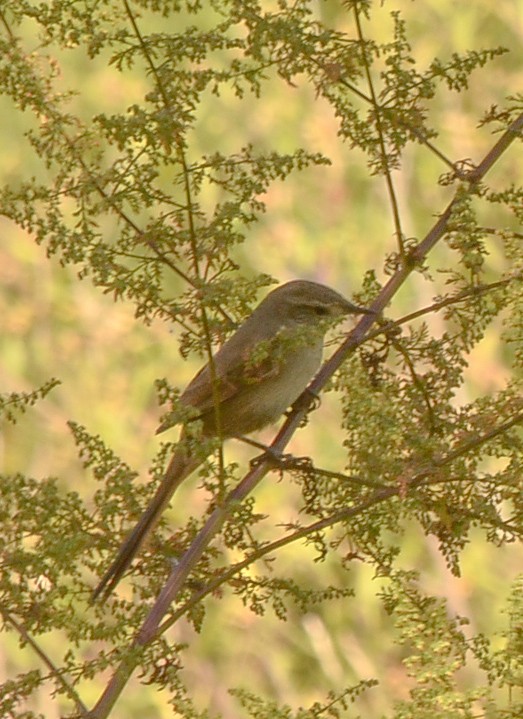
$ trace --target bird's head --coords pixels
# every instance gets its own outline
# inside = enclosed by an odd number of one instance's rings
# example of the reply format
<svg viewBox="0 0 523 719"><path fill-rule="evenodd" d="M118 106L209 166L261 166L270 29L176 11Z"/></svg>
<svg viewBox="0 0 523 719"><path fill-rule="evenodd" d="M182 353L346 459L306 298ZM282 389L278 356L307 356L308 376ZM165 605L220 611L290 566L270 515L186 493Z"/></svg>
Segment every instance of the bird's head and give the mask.
<svg viewBox="0 0 523 719"><path fill-rule="evenodd" d="M358 306L346 299L336 291L326 286L315 282L304 280L295 280L280 286L267 295L262 304L266 304L268 308L272 306L281 317L295 322L307 324L314 324L323 319L338 318L348 314L375 314L371 310Z"/></svg>

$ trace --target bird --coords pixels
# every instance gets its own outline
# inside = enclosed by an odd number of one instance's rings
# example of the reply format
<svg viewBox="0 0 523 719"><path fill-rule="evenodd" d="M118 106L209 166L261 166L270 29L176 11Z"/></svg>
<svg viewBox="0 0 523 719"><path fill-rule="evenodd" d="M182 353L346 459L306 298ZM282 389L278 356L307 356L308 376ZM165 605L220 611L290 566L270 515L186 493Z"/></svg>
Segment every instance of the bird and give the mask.
<svg viewBox="0 0 523 719"><path fill-rule="evenodd" d="M216 437L221 440L248 435L278 420L303 392L321 365L325 333L334 321L348 314L375 314L370 310L356 305L328 286L308 280L292 280L271 291L221 347L214 356L194 377L179 398L180 405L189 411L190 417L183 425L179 441L156 492L135 526L122 544L116 557L102 577L91 596L92 602L110 595L155 526L178 486L205 460L201 454L190 450L187 438L191 423L198 420L202 439ZM168 416L156 432L164 432L177 422Z"/></svg>

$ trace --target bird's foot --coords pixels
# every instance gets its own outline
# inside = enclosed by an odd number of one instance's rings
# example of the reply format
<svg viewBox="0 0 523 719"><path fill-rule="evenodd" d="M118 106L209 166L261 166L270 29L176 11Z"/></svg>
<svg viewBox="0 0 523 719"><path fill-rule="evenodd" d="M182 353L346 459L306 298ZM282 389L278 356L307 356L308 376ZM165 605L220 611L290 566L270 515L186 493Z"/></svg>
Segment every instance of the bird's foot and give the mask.
<svg viewBox="0 0 523 719"><path fill-rule="evenodd" d="M274 467L281 470L309 470L312 466L312 460L308 457L296 457L292 454L282 453L277 451L270 447L266 447L264 452L260 455L252 459L250 463L251 468L254 468L265 462L269 463Z"/></svg>
<svg viewBox="0 0 523 719"><path fill-rule="evenodd" d="M284 414L288 416L293 412L299 410L303 410L308 413L317 410L321 405L321 397L319 395L308 388L306 388L294 403L289 411Z"/></svg>

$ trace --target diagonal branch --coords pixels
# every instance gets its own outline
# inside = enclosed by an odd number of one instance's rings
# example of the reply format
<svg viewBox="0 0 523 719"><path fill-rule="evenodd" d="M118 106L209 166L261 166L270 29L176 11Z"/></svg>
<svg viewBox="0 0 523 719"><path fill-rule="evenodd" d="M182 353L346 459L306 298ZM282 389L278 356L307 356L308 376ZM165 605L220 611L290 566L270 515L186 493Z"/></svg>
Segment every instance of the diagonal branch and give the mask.
<svg viewBox="0 0 523 719"><path fill-rule="evenodd" d="M192 571L234 507L250 494L271 468L271 458L267 456L247 473L239 484L213 512L169 577L134 641L131 650L123 659L91 714L91 719L105 719L120 695L139 661L140 650L156 638L162 619ZM365 315L344 342L320 370L305 393L299 399L271 445L272 454L281 454L307 414L310 404L310 393L318 395L334 373L347 358L366 338L375 320L375 315ZM422 263L428 254L444 235L458 196L463 191L460 187L452 200L424 238L405 259L403 264L389 280L372 304L370 308L378 314L383 311L416 266ZM523 130L523 112L509 127L479 164L468 176L472 184L480 182L496 162ZM397 493L397 487L379 489L367 502L383 501ZM352 508L343 510L315 525L319 529L347 517L347 512L353 512Z"/></svg>
<svg viewBox="0 0 523 719"><path fill-rule="evenodd" d="M138 644L147 643L153 635L162 616L175 597L190 571L199 559L210 540L219 529L232 505L241 500L250 493L270 468L270 460L266 459L249 472L237 488L231 492L223 506L216 509L179 564L173 571L138 636ZM417 264L422 262L426 256L444 234L455 202L454 198L436 223L410 255L411 261L403 265L390 279L370 307L377 313L381 313ZM366 315L359 322L347 339L322 367L309 387L309 392L315 395L319 394L336 370L363 341L375 318L371 315ZM307 413L309 406L309 400L300 398L270 447L274 453L281 454ZM474 181L481 179L516 137L523 127L523 113L508 129L488 155L490 162L481 161L483 172L482 176L475 175ZM498 153L495 148L502 148Z"/></svg>

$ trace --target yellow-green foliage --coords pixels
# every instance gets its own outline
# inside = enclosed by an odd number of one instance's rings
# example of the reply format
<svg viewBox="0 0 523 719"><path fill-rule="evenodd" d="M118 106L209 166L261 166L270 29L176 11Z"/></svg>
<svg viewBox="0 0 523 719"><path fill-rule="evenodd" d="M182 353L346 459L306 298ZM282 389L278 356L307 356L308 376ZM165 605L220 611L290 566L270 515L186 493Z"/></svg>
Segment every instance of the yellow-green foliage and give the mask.
<svg viewBox="0 0 523 719"><path fill-rule="evenodd" d="M489 152L522 110L522 2L368 1L106 0L4 0L0 6L0 316L1 438L0 513L0 612L3 621L0 716L21 717L87 716L118 666L124 679L111 717L268 718L504 719L522 717L522 361L523 355L521 138ZM161 638L141 650L130 647L172 565L195 538L224 490L238 485L256 451L234 442L214 454L183 488L118 591L102 606L88 604L90 592L160 480L177 435L154 439L163 403L181 419L178 391L273 283L297 277L325 282L364 305L394 285L369 338L349 354L289 449L298 460L283 462L242 504L231 502L220 533L212 539L179 596ZM443 228L425 255L421 241L452 200ZM345 339L339 327L332 343Z"/></svg>

